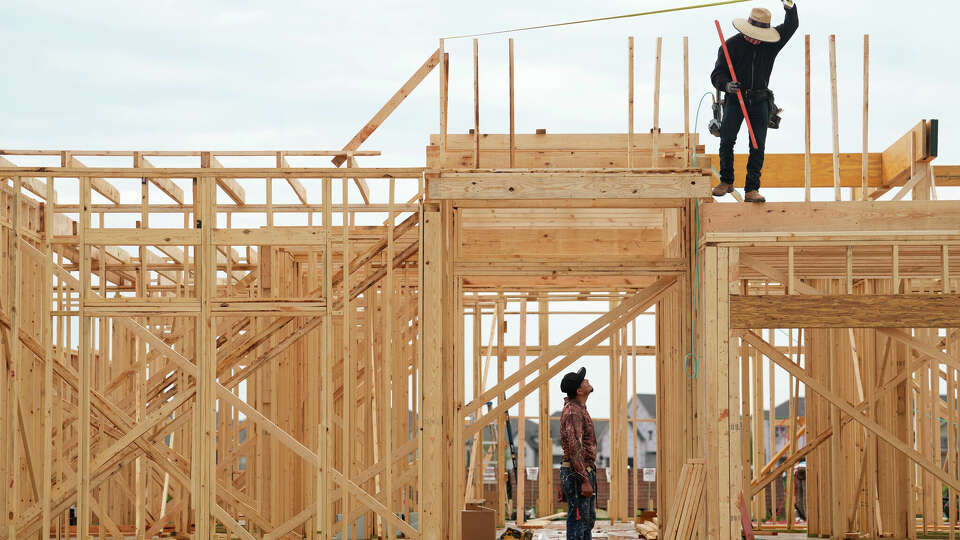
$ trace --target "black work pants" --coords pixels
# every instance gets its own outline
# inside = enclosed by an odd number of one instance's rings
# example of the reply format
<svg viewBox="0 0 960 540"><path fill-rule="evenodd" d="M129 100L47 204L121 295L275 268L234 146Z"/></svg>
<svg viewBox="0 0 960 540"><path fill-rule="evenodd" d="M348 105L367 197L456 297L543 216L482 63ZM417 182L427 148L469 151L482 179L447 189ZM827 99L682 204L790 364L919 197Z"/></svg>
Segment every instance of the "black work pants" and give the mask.
<svg viewBox="0 0 960 540"><path fill-rule="evenodd" d="M759 190L765 150L765 141L769 120L769 107L767 98L755 101L745 97L746 108L757 143L758 148L754 149L749 140L749 134L745 134L749 147L749 155L745 185L745 191ZM735 94L726 94L720 132L721 141L719 150L720 166L720 180L733 185L735 178L734 163L734 148L743 120L743 115L739 101Z"/></svg>

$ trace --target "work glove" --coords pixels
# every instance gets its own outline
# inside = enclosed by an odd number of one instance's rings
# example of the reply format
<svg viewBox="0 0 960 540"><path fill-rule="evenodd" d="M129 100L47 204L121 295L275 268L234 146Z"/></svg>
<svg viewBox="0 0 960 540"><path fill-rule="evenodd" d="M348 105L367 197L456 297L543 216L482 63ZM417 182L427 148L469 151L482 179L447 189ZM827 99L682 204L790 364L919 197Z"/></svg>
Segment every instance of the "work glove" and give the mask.
<svg viewBox="0 0 960 540"><path fill-rule="evenodd" d="M792 9L794 6L794 1L792 0L782 0L783 5L785 9Z"/></svg>
<svg viewBox="0 0 960 540"><path fill-rule="evenodd" d="M725 92L729 94L736 94L740 89L740 83L733 81L727 83L725 88Z"/></svg>

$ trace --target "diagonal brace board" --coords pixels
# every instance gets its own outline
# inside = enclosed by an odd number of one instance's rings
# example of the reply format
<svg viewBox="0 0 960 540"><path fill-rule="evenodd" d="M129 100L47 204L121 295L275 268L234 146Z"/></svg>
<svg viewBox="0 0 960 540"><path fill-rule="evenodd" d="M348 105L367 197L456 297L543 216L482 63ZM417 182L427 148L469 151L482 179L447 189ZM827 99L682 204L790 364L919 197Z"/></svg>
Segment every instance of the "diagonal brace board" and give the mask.
<svg viewBox="0 0 960 540"><path fill-rule="evenodd" d="M812 390L848 415L867 429L912 460L918 465L953 489L960 490L960 481L942 470L940 466L912 449L895 435L870 418L864 415L853 405L849 403L840 396L827 388L825 384L812 378L801 368L758 335L750 331L741 333L743 339L792 375L803 382L809 390Z"/></svg>
<svg viewBox="0 0 960 540"><path fill-rule="evenodd" d="M228 402L237 408L294 452L316 467L321 467L320 457L287 432L278 426L252 406L242 400L225 387L217 383L216 391L220 398ZM402 520L352 480L347 479L345 483L349 491L369 508L391 522L395 527L411 537L418 537L418 532L410 524ZM330 472L334 481L339 482L343 481L343 474L331 468Z"/></svg>
<svg viewBox="0 0 960 540"><path fill-rule="evenodd" d="M438 47L409 79L371 119L359 131L343 148L343 152L351 152L357 150L360 146L386 119L440 62L441 51ZM347 159L347 155L338 155L331 160L335 166L340 167Z"/></svg>
<svg viewBox="0 0 960 540"><path fill-rule="evenodd" d="M112 445L101 453L94 461L92 467L93 470L98 470L108 461L121 450L136 440L147 431L165 419L178 407L183 404L186 400L191 398L195 392L195 387L178 393L175 399L171 400L136 424Z"/></svg>
<svg viewBox="0 0 960 540"><path fill-rule="evenodd" d="M661 297L669 291L676 282L676 276L662 277L655 283L620 305L601 319L609 317L606 327L601 330L584 344L574 347L584 336L573 340L573 336L523 368L488 392L502 392L511 385L507 382L514 379L521 380L533 369L547 368L544 372L521 388L464 429L463 434L464 439L468 440L476 434L484 427L500 415L505 414L507 410L582 356L592 350L599 344L658 301ZM562 360L548 367L550 360L564 355Z"/></svg>

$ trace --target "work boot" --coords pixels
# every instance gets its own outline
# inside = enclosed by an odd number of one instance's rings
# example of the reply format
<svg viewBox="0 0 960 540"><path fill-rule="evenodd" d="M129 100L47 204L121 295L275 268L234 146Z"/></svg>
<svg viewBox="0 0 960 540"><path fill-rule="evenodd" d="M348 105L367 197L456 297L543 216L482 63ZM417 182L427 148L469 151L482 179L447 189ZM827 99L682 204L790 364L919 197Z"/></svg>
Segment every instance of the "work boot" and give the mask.
<svg viewBox="0 0 960 540"><path fill-rule="evenodd" d="M721 181L718 185L713 188L712 193L713 197L721 197L725 195L734 191L734 187L733 184Z"/></svg>
<svg viewBox="0 0 960 540"><path fill-rule="evenodd" d="M756 190L752 190L754 191L749 191L745 193L744 200L745 202L760 203L765 203L765 198Z"/></svg>

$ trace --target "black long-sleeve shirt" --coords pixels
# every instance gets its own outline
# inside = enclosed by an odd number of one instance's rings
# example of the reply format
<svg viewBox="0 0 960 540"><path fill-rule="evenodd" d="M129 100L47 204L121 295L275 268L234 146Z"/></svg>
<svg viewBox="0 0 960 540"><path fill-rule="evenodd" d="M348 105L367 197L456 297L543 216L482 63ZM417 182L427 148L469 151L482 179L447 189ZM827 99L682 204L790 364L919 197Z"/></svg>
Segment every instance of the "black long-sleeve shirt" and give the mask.
<svg viewBox="0 0 960 540"><path fill-rule="evenodd" d="M756 45L747 42L743 34L739 33L725 41L739 82L743 89L759 89L768 88L769 81L776 57L797 30L799 23L796 4L790 9L785 9L786 13L784 22L776 28L780 35L780 40L774 43L762 42ZM711 81L714 87L719 90L724 90L731 78L722 47L718 47L718 59L711 75Z"/></svg>

